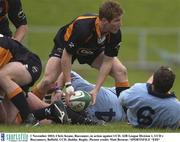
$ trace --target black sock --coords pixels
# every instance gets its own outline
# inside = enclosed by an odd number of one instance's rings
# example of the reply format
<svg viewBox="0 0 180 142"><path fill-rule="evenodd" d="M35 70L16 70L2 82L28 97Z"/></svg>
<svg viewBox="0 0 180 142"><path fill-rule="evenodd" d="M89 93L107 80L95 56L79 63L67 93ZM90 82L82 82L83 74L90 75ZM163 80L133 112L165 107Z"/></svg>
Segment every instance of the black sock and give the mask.
<svg viewBox="0 0 180 142"><path fill-rule="evenodd" d="M120 94L120 93L125 90L130 88L128 87L116 87L116 94L118 98Z"/></svg>
<svg viewBox="0 0 180 142"><path fill-rule="evenodd" d="M11 99L12 103L16 106L19 111L20 114L22 118L22 120L25 120L30 112L30 110L24 94L24 92L22 92L18 94L12 98Z"/></svg>
<svg viewBox="0 0 180 142"><path fill-rule="evenodd" d="M50 119L53 117L52 114L53 109L51 104L50 106L37 110L33 112L34 115L36 119L40 121L41 120L46 119Z"/></svg>

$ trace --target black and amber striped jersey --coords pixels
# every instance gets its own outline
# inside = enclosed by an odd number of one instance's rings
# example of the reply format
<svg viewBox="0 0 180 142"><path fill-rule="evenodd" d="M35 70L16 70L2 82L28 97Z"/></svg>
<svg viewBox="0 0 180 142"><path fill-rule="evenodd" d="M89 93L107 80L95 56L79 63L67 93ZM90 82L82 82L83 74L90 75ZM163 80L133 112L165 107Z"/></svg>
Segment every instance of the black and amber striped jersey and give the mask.
<svg viewBox="0 0 180 142"><path fill-rule="evenodd" d="M26 25L27 24L27 20L25 15L22 9L22 5L20 0L0 0L0 34L2 34L6 36L12 36L12 33L9 27L9 24L8 17L12 23L13 23L16 28L17 28L22 25Z"/></svg>
<svg viewBox="0 0 180 142"><path fill-rule="evenodd" d="M85 16L80 16L78 17L69 24L66 25L59 30L54 39L55 47L53 47L60 50L64 48L66 49L68 53L72 54L76 58L87 58L91 56L92 56L98 52L103 49L105 55L109 56L110 57L114 57L118 55L119 45L121 41L121 33L120 29L116 34L110 33L109 33L104 36L101 35L100 28L100 21L98 16L96 15L83 15Z"/></svg>

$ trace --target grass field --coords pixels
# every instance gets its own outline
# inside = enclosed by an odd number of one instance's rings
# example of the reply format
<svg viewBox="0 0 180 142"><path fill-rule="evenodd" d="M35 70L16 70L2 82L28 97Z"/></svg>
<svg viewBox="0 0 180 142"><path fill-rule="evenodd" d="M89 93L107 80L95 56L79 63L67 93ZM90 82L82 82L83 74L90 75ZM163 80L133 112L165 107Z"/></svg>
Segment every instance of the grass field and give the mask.
<svg viewBox="0 0 180 142"><path fill-rule="evenodd" d="M107 124L104 126L98 126L76 125L48 125L33 127L28 127L28 128L24 126L8 126L0 125L0 128L1 132L47 132L51 133L56 132L70 133L74 132L78 133L92 132L103 132L101 133L108 132L112 132L116 133L117 132L121 133L134 132L141 132L145 133L156 132L162 132L162 133L166 132L170 133L175 132L180 132L180 130L164 129L145 129L133 128L129 125L126 123L120 122L118 123L111 123Z"/></svg>
<svg viewBox="0 0 180 142"><path fill-rule="evenodd" d="M34 26L47 27L45 26L59 27L66 23L71 21L72 19L81 14L91 12L96 13L99 5L103 0L22 0L24 10L27 16L30 29ZM171 27L177 28L180 27L180 15L177 13L180 13L180 0L175 0L171 1L167 0L119 0L121 4L125 11L123 19L123 26L128 27L162 27L166 28ZM158 129L141 129L133 128L125 123L112 123L105 126L88 126L54 125L43 126L32 128L27 128L23 126L14 126L0 125L0 131L7 132L12 132L16 131L21 132L180 132L180 130ZM26 39L26 43L30 49L37 53L43 61L46 61L53 45L53 38L58 28L49 33L35 32L29 32ZM120 50L119 57L123 63L128 60L137 60L137 47L136 36L124 35L123 38L123 43ZM177 39L172 34L168 37L163 38L151 37L148 38L149 45L151 46L151 41L156 41L157 45L171 52L177 52L175 43ZM152 71L141 70L135 69L128 69L128 72L130 84L137 82L145 82L152 73ZM97 74L95 70L88 68L88 75L87 72L87 68L82 67L78 68L79 66L74 69L77 71L90 82L95 82ZM172 66L176 73L177 78L173 89L176 93L178 98L180 99L180 89L178 84L180 84L180 68L177 66ZM150 46L149 48L148 59L156 60L160 60L160 58L152 52ZM110 78L108 78L104 85L107 86L113 86L113 80Z"/></svg>

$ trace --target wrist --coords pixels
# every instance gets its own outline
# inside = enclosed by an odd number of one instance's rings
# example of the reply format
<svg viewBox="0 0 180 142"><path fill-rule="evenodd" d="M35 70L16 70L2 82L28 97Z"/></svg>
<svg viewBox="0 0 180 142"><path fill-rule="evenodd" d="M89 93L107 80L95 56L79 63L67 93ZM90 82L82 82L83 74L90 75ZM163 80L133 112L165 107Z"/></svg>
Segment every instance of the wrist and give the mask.
<svg viewBox="0 0 180 142"><path fill-rule="evenodd" d="M74 92L74 89L71 83L72 82L67 82L65 83L66 93L69 94L70 94Z"/></svg>

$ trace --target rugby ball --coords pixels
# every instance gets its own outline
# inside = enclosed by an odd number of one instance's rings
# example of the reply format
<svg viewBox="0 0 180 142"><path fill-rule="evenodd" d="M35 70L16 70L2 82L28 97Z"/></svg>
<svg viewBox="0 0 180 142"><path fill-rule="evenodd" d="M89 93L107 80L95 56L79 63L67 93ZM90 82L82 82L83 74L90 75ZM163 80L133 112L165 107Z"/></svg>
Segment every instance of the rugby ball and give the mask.
<svg viewBox="0 0 180 142"><path fill-rule="evenodd" d="M73 95L70 97L71 109L76 112L79 112L85 110L91 103L91 95L87 92L79 90L77 91L75 91L75 95Z"/></svg>

